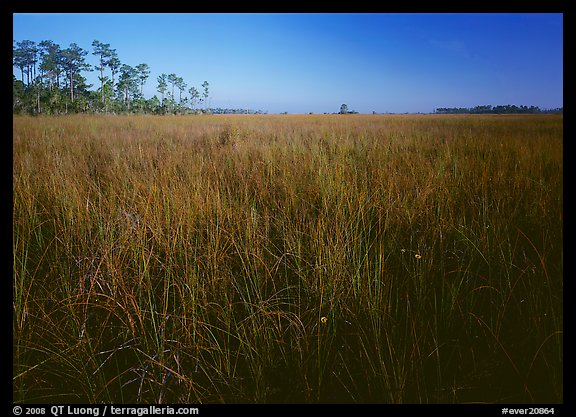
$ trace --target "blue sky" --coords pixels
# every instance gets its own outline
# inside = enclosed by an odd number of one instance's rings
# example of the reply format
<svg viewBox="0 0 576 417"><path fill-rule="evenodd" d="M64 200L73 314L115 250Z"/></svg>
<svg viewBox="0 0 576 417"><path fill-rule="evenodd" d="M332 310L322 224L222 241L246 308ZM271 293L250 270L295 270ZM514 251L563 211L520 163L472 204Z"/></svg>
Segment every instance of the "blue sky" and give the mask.
<svg viewBox="0 0 576 417"><path fill-rule="evenodd" d="M96 64L91 44L96 39L116 49L121 62L134 66L146 62L152 71L143 92L147 98L158 95L156 78L163 73L174 73L199 90L204 79L210 83L210 103L212 107L246 108L277 113L337 112L344 102L351 109L362 113L381 112L430 112L439 107L469 107L479 105L515 104L551 108L563 106L563 14L520 14L456 14L320 13L144 14L63 14L13 14L13 40L51 40L66 49L72 41L89 52L87 63ZM97 72L83 74L96 89L99 83ZM13 72L19 78L19 69Z"/></svg>

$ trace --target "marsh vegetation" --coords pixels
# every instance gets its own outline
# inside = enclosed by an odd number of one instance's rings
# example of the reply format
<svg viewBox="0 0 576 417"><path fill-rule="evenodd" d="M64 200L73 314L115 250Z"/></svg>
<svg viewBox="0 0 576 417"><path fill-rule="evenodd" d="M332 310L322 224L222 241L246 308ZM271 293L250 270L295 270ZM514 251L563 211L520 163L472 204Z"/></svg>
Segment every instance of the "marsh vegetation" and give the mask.
<svg viewBox="0 0 576 417"><path fill-rule="evenodd" d="M369 115L121 116L76 116L58 117L13 117L13 398L15 402L244 403L284 402L431 403L493 402L562 403L563 321L563 215L562 116Z"/></svg>

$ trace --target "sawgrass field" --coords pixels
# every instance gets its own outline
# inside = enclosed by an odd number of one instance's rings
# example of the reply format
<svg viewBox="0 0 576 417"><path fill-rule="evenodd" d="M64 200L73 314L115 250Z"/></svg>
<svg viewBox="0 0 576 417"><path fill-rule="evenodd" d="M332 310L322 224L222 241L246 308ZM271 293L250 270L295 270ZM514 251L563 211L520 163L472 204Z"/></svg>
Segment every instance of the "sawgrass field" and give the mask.
<svg viewBox="0 0 576 417"><path fill-rule="evenodd" d="M13 399L15 403L471 403L559 403L563 401L563 116L553 115L256 115L122 116L76 115L47 117L13 116L13 215L12 219Z"/></svg>

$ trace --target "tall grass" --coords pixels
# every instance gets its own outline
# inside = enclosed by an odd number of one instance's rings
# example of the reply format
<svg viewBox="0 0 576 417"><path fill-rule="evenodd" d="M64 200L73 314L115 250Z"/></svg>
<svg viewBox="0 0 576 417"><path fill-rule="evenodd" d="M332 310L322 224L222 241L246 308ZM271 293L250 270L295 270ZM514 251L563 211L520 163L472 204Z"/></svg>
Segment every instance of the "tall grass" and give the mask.
<svg viewBox="0 0 576 417"><path fill-rule="evenodd" d="M13 396L15 402L368 402L391 403L512 402L561 402L563 398L562 213L562 116L276 116L127 116L13 117Z"/></svg>

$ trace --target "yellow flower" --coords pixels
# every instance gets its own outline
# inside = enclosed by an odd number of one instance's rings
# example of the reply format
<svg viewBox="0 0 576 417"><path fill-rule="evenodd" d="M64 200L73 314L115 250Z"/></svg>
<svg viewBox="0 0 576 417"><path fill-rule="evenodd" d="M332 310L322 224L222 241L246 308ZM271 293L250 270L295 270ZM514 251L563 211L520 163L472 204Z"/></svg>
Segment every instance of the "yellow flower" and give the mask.
<svg viewBox="0 0 576 417"><path fill-rule="evenodd" d="M415 258L417 259L421 259L421 255L419 254L415 254Z"/></svg>
<svg viewBox="0 0 576 417"><path fill-rule="evenodd" d="M328 320L329 319L325 316L322 316L320 319L320 320L322 324L326 324Z"/></svg>

